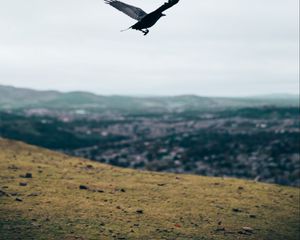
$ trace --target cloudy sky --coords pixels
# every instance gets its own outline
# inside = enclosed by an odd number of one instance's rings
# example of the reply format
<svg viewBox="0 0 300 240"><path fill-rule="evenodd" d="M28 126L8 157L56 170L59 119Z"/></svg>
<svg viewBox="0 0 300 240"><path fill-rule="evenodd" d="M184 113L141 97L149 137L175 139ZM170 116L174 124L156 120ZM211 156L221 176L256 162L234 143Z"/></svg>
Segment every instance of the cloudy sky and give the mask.
<svg viewBox="0 0 300 240"><path fill-rule="evenodd" d="M121 33L120 30L133 25L135 21L100 0L1 0L0 17L0 84L43 89L53 89L65 91L78 90L95 92L101 94L144 95L167 95L192 94L217 96L239 96L278 93L299 93L298 51L299 47L298 16L298 0L182 0L175 6L166 12L167 17L163 18L152 28L146 37L139 32L133 30ZM147 12L151 12L162 4L165 0L124 0L128 3L140 7Z"/></svg>

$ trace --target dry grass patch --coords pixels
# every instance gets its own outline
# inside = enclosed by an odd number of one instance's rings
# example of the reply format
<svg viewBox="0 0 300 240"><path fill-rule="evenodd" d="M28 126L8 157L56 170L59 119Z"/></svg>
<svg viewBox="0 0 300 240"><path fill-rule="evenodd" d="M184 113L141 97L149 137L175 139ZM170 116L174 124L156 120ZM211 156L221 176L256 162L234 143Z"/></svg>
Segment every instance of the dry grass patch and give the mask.
<svg viewBox="0 0 300 240"><path fill-rule="evenodd" d="M299 235L299 189L232 179L227 179L145 172L118 168L68 156L17 142L1 139L0 147L0 239L183 239L273 239L297 239ZM26 173L31 173L33 178L25 178ZM27 186L19 186L22 181Z"/></svg>

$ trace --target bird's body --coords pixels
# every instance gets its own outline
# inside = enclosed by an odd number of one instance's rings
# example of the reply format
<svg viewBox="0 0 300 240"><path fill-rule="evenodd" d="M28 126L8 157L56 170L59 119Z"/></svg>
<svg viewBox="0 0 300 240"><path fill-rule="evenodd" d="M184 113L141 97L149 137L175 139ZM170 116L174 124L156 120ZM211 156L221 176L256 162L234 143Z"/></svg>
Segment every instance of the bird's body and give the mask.
<svg viewBox="0 0 300 240"><path fill-rule="evenodd" d="M146 31L145 36L148 32L147 33L147 29L151 27L163 16L165 16L162 14L153 12L147 15L140 21L135 24L131 27L133 29L143 31L141 30L146 29Z"/></svg>
<svg viewBox="0 0 300 240"><path fill-rule="evenodd" d="M129 28L141 31L145 34L146 36L149 32L148 28L152 27L162 16L166 15L162 13L166 10L179 2L179 0L170 0L163 5L159 8L152 12L148 14L141 9L121 2L116 0L105 0L106 3L109 4L119 10L131 17L137 20L138 20L138 22Z"/></svg>

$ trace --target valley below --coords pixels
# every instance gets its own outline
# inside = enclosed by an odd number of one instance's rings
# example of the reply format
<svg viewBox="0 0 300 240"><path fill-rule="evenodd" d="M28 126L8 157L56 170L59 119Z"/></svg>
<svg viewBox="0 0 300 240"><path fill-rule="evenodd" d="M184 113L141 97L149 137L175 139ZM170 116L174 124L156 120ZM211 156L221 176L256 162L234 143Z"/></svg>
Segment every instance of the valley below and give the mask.
<svg viewBox="0 0 300 240"><path fill-rule="evenodd" d="M300 186L300 154L299 145L300 141L299 114L299 108L292 107L264 106L266 107L254 107L218 110L170 112L161 113L144 111L131 113L125 112L94 112L82 109L43 109L31 108L0 112L0 136L25 142L68 154L73 156L82 157L96 161L122 167L163 172L184 173L211 176L242 178L278 184L296 186Z"/></svg>
<svg viewBox="0 0 300 240"><path fill-rule="evenodd" d="M165 97L102 96L86 92L72 92L66 93L55 91L41 91L0 85L0 137L22 141L37 146L43 147L77 157L81 157L116 166L142 170L221 177L232 177L293 186L300 186L300 127L299 96L293 95L276 95L239 98L203 97L192 95Z"/></svg>

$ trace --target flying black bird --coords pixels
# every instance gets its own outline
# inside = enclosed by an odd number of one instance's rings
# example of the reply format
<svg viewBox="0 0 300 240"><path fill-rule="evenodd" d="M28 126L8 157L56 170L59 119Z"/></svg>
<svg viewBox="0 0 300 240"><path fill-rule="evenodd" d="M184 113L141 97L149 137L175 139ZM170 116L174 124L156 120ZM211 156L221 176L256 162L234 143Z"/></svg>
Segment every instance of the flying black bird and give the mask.
<svg viewBox="0 0 300 240"><path fill-rule="evenodd" d="M139 21L137 23L125 30L132 29L142 31L146 36L149 32L148 28L152 27L162 16L166 16L166 15L162 13L169 8L173 6L179 2L179 0L169 0L160 7L154 11L148 14L141 9L124 3L116 0L104 0L105 2L106 3L110 5L134 19Z"/></svg>

